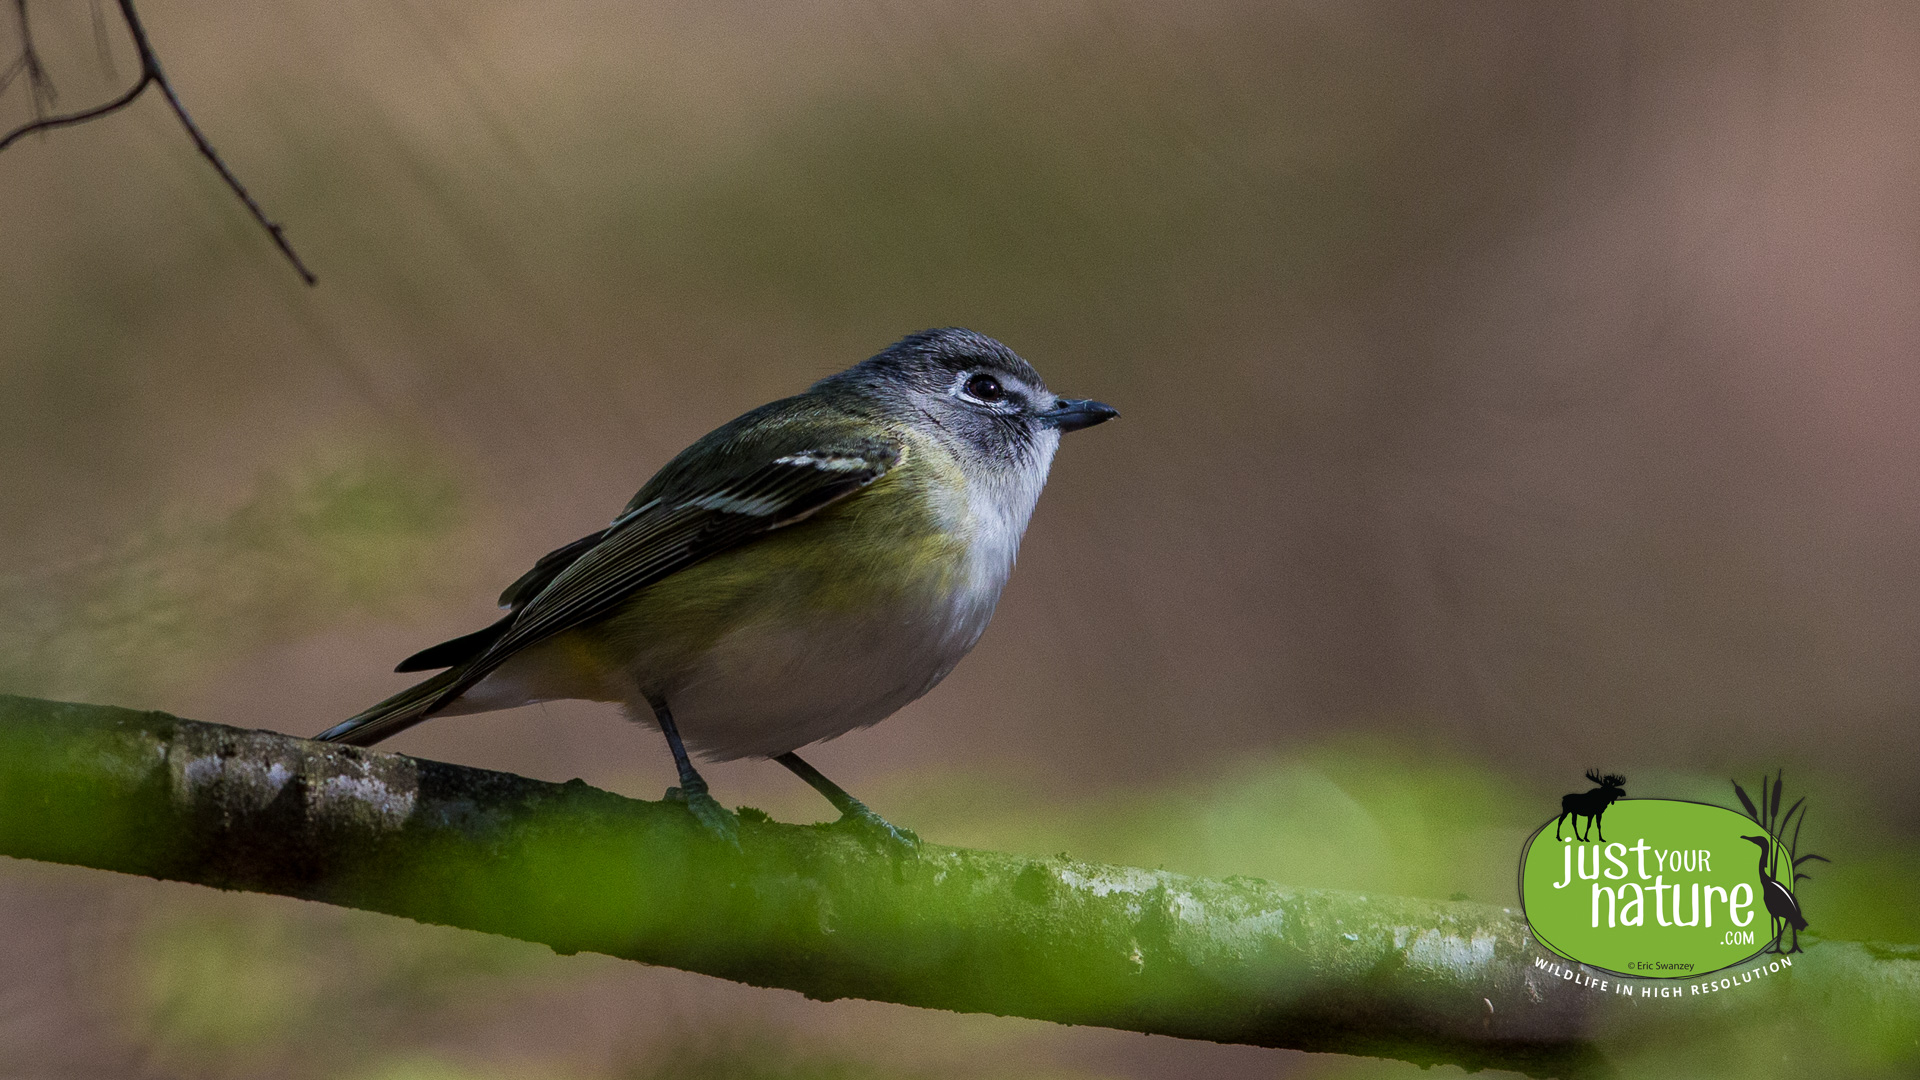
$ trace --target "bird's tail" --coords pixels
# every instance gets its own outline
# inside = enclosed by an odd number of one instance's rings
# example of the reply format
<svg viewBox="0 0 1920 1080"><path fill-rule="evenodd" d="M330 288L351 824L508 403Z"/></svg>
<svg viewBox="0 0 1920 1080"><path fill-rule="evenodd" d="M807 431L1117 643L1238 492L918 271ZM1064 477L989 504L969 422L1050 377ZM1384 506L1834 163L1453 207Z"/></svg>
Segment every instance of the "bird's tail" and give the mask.
<svg viewBox="0 0 1920 1080"><path fill-rule="evenodd" d="M462 668L455 666L376 704L356 715L320 733L315 739L358 746L369 746L428 718L437 707L444 705L443 694L458 681L464 673Z"/></svg>

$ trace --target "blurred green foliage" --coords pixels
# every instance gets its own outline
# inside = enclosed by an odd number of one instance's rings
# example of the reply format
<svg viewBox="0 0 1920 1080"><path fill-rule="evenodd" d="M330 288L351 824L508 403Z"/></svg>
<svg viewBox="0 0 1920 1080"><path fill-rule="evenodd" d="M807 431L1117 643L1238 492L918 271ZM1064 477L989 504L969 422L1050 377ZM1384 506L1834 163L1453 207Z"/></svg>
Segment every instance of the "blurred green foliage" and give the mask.
<svg viewBox="0 0 1920 1080"><path fill-rule="evenodd" d="M1831 935L1855 940L1909 943L1920 942L1920 852L1912 845L1882 836L1841 850L1832 865L1816 865L1815 881L1803 884L1802 891L1809 903L1820 902L1823 928Z"/></svg>
<svg viewBox="0 0 1920 1080"><path fill-rule="evenodd" d="M840 1052L784 1042L766 1033L720 1029L658 1049L621 1076L619 1080L933 1080L927 1071L861 1060L847 1055L848 1048L840 1048Z"/></svg>
<svg viewBox="0 0 1920 1080"><path fill-rule="evenodd" d="M416 1018L457 999L462 992L486 994L504 979L556 973L554 956L547 949L506 938L404 922L363 912L308 903L278 903L242 894L195 893L178 895L146 912L128 933L128 970L122 1006L135 1034L163 1062L185 1074L242 1075L268 1070L316 1076L315 1068L363 1061L396 1037L404 1040ZM316 1060L302 1063L315 1046L327 1048ZM334 1040L339 1032L352 1032L351 1039Z"/></svg>
<svg viewBox="0 0 1920 1080"><path fill-rule="evenodd" d="M946 844L1043 854L1064 851L1075 857L1214 877L1251 876L1291 885L1517 905L1517 863L1525 838L1557 812L1559 796L1579 783L1555 786L1452 755L1376 738L1332 738L1283 757L1270 755L1237 761L1216 776L1063 802L1034 776L937 774L897 777L873 796L875 806ZM1909 839L1869 821L1855 804L1814 801L1802 850L1824 854L1834 862L1811 865L1800 894L1819 936L1852 941L1920 942L1920 853ZM1670 773L1645 776L1635 793L1739 806L1726 779ZM1804 790L1839 791L1844 786L1815 776Z"/></svg>
<svg viewBox="0 0 1920 1080"><path fill-rule="evenodd" d="M457 1064L441 1058L421 1055L405 1055L381 1061L372 1067L342 1074L339 1080L567 1080L566 1074L554 1071L485 1065Z"/></svg>
<svg viewBox="0 0 1920 1080"><path fill-rule="evenodd" d="M1044 854L1065 851L1074 857L1214 877L1251 876L1291 885L1507 904L1512 901L1518 852L1540 816L1541 801L1526 786L1459 758L1416 752L1379 739L1336 739L1285 757L1267 756L1234 762L1221 774L1152 789L1106 794L1062 805L1031 780L995 782L948 774L901 779L877 804L943 843Z"/></svg>
<svg viewBox="0 0 1920 1080"><path fill-rule="evenodd" d="M266 472L245 501L225 514L177 508L113 541L76 545L79 553L64 562L0 580L0 689L25 694L129 702L181 687L222 660L266 640L280 640L355 617L404 615L412 598L447 583L444 543L463 517L460 490L448 473L423 455L397 452L331 450L303 464Z"/></svg>
<svg viewBox="0 0 1920 1080"><path fill-rule="evenodd" d="M719 1028L660 1046L630 1064L605 1074L607 1080L939 1080L966 1075L997 1080L1095 1080L1095 1075L1040 1066L957 1071L863 1059L853 1046L813 1045L759 1031ZM338 1080L588 1080L578 1070L527 1064L511 1065L457 1063L441 1056L399 1055L364 1069L338 1074Z"/></svg>

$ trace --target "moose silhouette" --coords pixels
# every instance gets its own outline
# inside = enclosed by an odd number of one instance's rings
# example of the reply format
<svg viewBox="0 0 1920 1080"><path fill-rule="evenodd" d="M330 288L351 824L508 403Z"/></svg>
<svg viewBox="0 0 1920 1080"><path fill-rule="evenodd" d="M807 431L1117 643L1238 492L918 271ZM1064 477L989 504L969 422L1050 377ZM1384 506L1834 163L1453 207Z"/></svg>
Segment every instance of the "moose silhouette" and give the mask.
<svg viewBox="0 0 1920 1080"><path fill-rule="evenodd" d="M1557 841L1561 838L1560 831L1561 823L1572 816L1576 839L1585 843L1589 837L1580 833L1580 820L1585 818L1589 825L1589 833L1598 832L1600 842L1605 843L1601 820L1607 808L1625 795L1624 787L1626 777L1616 774L1601 775L1595 768L1585 772L1586 778L1599 786L1584 793L1573 793L1563 796L1562 813L1555 823Z"/></svg>

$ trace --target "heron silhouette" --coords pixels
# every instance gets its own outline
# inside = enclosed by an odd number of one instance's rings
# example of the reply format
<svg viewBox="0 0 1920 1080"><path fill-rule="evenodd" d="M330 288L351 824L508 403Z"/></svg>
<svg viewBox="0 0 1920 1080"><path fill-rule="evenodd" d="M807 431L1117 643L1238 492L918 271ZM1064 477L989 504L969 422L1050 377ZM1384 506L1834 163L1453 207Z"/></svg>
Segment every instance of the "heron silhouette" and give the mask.
<svg viewBox="0 0 1920 1080"><path fill-rule="evenodd" d="M1796 800L1782 816L1784 769L1770 777L1762 775L1758 806L1737 781L1732 782L1734 791L1749 817L1762 827L1763 835L1741 837L1760 846L1759 867L1761 891L1765 905L1773 918L1774 936L1771 948L1779 952L1783 921L1793 929L1791 951L1799 951L1797 932L1807 926L1794 893L1801 881L1811 877L1800 869L1801 865L1810 861L1831 862L1823 855L1798 853L1798 842L1806 817L1804 796ZM1788 883L1783 885L1768 871L1777 843L1791 875ZM1786 827L1790 822L1793 827L1790 835Z"/></svg>
<svg viewBox="0 0 1920 1080"><path fill-rule="evenodd" d="M1779 882L1768 870L1773 841L1769 836L1741 836L1746 840L1755 843L1760 849L1758 868L1761 880L1760 888L1766 908L1771 916L1773 932L1773 947L1775 951L1796 952L1802 951L1797 940L1797 932L1808 925L1791 890ZM1784 935L1786 926L1793 930L1791 947L1785 950L1779 949L1779 938Z"/></svg>

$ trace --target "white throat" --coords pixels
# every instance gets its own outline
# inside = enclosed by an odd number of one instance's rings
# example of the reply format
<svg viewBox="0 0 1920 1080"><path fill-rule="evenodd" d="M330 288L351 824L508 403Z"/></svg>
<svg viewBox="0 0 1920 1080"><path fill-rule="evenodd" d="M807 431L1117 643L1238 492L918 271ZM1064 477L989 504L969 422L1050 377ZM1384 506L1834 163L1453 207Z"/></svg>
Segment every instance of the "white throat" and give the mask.
<svg viewBox="0 0 1920 1080"><path fill-rule="evenodd" d="M1049 429L1038 432L1027 460L1015 468L980 469L968 478L967 499L970 586L977 593L982 593L989 614L1013 568L1021 539L1046 481L1060 438L1059 431Z"/></svg>

